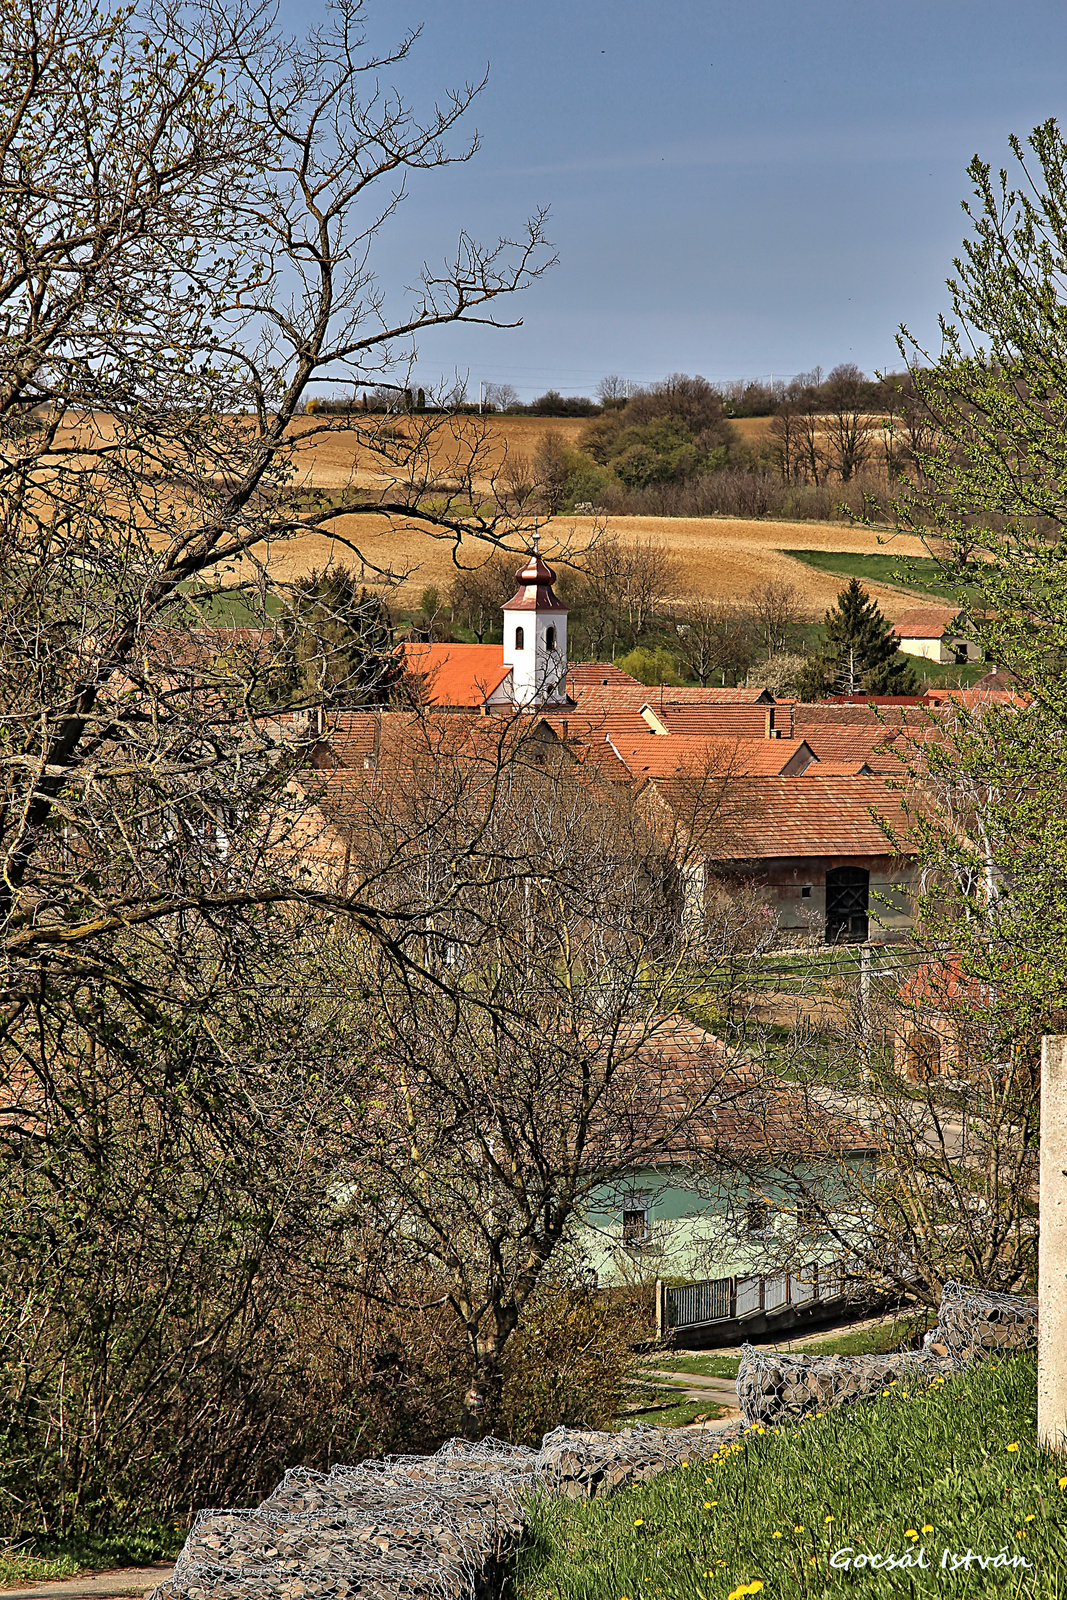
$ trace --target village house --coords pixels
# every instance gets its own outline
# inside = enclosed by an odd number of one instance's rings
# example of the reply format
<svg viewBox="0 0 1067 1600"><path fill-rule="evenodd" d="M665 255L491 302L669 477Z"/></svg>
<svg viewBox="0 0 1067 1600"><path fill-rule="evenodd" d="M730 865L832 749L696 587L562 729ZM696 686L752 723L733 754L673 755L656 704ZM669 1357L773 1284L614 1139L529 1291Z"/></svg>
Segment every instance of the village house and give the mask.
<svg viewBox="0 0 1067 1600"><path fill-rule="evenodd" d="M909 609L892 626L901 652L936 663L963 665L981 660L982 648L976 641L966 636L966 619L958 608L947 606L925 606Z"/></svg>
<svg viewBox="0 0 1067 1600"><path fill-rule="evenodd" d="M632 790L649 825L678 845L686 878L686 902L691 912L724 887L749 885L764 895L785 939L833 943L904 938L910 925L911 852L900 794L885 780L899 778L908 745L930 714L919 706L811 705L776 700L765 688L645 687L610 663L567 663L567 608L554 593L555 575L535 547L516 575L516 595L505 604L503 645L409 644L402 647L413 710L352 712L328 717L313 777L301 790L317 814L323 852L336 864L352 850L338 841L354 791L351 777L330 779L331 770L369 769L377 763L383 737L395 741L400 718L428 718L445 737L438 713L447 712L454 744L464 723L479 723L491 745L494 727L518 723L565 750L588 778Z"/></svg>
<svg viewBox="0 0 1067 1600"><path fill-rule="evenodd" d="M771 1267L784 1258L799 1264L828 1262L841 1254L840 1238L832 1238L828 1220L839 1235L847 1229L847 1217L835 1213L835 1198L845 1187L844 1173L867 1169L878 1155L873 1135L855 1123L814 1111L799 1090L756 1066L698 1025L678 1016L665 1019L638 1051L634 1076L651 1120L664 1122L666 1136L641 1165L590 1194L578 1240L586 1267L601 1286L659 1278L708 1279L745 1276Z"/></svg>

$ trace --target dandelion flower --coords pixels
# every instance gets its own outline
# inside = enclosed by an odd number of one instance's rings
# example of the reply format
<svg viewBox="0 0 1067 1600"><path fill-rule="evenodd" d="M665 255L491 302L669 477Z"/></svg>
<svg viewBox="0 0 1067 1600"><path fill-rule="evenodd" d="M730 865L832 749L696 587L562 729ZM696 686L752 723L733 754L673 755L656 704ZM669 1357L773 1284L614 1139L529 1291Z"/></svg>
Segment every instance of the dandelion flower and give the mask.
<svg viewBox="0 0 1067 1600"><path fill-rule="evenodd" d="M1067 1476L1058 1478L1058 1487L1062 1490L1067 1488Z"/></svg>
<svg viewBox="0 0 1067 1600"><path fill-rule="evenodd" d="M712 1502L704 1501L704 1509L708 1509L712 1508Z"/></svg>
<svg viewBox="0 0 1067 1600"><path fill-rule="evenodd" d="M919 1536L917 1530L910 1528L905 1531L904 1536L917 1540Z"/></svg>
<svg viewBox="0 0 1067 1600"><path fill-rule="evenodd" d="M799 1533L803 1533L805 1530L803 1525L794 1525L793 1531Z"/></svg>
<svg viewBox="0 0 1067 1600"><path fill-rule="evenodd" d="M921 1532L925 1534L934 1531L934 1526L928 1523L924 1523L922 1527Z"/></svg>
<svg viewBox="0 0 1067 1600"><path fill-rule="evenodd" d="M834 1520L833 1515L827 1515L824 1519L824 1524L831 1524Z"/></svg>
<svg viewBox="0 0 1067 1600"><path fill-rule="evenodd" d="M634 1526L637 1527L643 1525L644 1520L643 1518L635 1519Z"/></svg>
<svg viewBox="0 0 1067 1600"><path fill-rule="evenodd" d="M1008 1444L1006 1447L1008 1453L1018 1452L1020 1447L1019 1442L1015 1441Z"/></svg>
<svg viewBox="0 0 1067 1600"><path fill-rule="evenodd" d="M772 1537L775 1539L779 1539L783 1537L782 1533L778 1530L774 1530Z"/></svg>

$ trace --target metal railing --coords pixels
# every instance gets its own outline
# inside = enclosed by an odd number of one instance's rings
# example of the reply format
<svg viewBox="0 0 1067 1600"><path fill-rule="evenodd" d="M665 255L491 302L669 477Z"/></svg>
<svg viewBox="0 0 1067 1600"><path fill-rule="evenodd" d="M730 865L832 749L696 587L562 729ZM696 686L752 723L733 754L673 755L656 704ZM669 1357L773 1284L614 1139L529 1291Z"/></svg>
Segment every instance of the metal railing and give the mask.
<svg viewBox="0 0 1067 1600"><path fill-rule="evenodd" d="M657 1333L661 1338L669 1331L740 1319L839 1298L844 1292L843 1262L835 1261L825 1264L811 1263L793 1272L742 1277L727 1277L674 1287L658 1279L656 1284Z"/></svg>

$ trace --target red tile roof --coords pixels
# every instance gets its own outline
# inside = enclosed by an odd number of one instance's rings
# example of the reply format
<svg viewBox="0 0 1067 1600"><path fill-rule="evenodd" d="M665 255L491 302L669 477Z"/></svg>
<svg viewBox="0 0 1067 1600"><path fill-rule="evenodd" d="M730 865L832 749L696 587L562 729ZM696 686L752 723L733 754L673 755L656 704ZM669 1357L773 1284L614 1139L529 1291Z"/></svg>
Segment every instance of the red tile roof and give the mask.
<svg viewBox="0 0 1067 1600"><path fill-rule="evenodd" d="M785 1082L678 1014L654 1019L648 1036L635 1041L632 1061L623 1063L607 1096L605 1156L624 1138L637 1154L643 1141L647 1144L647 1165L668 1161L711 1160L718 1156L756 1155L768 1159L832 1152L839 1154L869 1152L878 1147L876 1137L853 1121L832 1116L810 1102L804 1091Z"/></svg>
<svg viewBox="0 0 1067 1600"><path fill-rule="evenodd" d="M790 766L802 768L815 759L812 750L803 742L783 740L675 735L663 736L647 731L641 737L612 736L610 741L634 778L671 775L682 772L746 775L780 775Z"/></svg>
<svg viewBox="0 0 1067 1600"><path fill-rule="evenodd" d="M503 645L442 644L409 642L402 646L406 673L421 680L421 696L428 705L477 708L486 703L492 694L503 685L511 670L503 661Z"/></svg>
<svg viewBox="0 0 1067 1600"><path fill-rule="evenodd" d="M623 687L642 688L638 681L612 663L598 662L594 661L572 664L568 668L568 690L573 696L578 689L593 687Z"/></svg>
<svg viewBox="0 0 1067 1600"><path fill-rule="evenodd" d="M896 852L870 812L886 819L901 839L903 854L915 853L903 837L908 827L899 792L889 789L882 778L875 776L819 776L815 766L799 777L743 777L732 779L709 798L717 810L709 837L709 853L724 862L791 857L860 856L893 856ZM693 824L694 785L681 779L653 780L653 787L686 825Z"/></svg>
<svg viewBox="0 0 1067 1600"><path fill-rule="evenodd" d="M896 620L891 631L898 637L904 639L941 639L944 635L958 632L961 614L958 608L930 606L909 609Z"/></svg>

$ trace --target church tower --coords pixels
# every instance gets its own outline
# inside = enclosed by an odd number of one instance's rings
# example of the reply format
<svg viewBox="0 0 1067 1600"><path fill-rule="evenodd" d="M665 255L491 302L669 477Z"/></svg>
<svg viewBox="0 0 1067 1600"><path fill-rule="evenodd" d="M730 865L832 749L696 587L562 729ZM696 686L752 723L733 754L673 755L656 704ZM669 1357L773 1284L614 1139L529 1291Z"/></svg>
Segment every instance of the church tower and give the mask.
<svg viewBox="0 0 1067 1600"><path fill-rule="evenodd" d="M532 554L516 575L518 587L515 596L503 606L504 622L503 662L511 668L513 701L516 706L530 709L564 703L567 699L567 608L553 593L555 574L539 556L539 532L534 532Z"/></svg>

